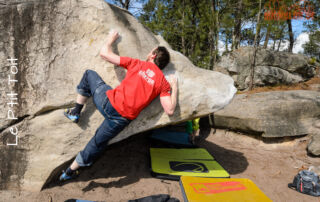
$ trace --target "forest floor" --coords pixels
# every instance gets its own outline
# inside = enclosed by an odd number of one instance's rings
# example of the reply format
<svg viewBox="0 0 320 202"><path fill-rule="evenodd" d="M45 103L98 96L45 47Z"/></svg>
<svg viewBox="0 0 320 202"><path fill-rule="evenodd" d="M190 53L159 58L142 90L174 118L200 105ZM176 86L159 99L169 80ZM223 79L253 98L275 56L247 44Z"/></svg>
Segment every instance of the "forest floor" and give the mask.
<svg viewBox="0 0 320 202"><path fill-rule="evenodd" d="M131 200L151 195L162 194L168 194L183 201L183 197L181 191L178 181L161 180L154 178L150 175L149 160L148 152L150 145L147 133L136 135L110 146L100 159L91 167L82 171L80 176L76 179L64 184L54 183L50 187L38 193L32 192L0 191L0 201L49 202L61 202L73 198L97 201L115 202ZM320 158L312 157L307 154L306 147L309 140L308 136L292 138L267 140L224 130L216 130L215 134L212 131L208 138L199 142L199 146L207 149L215 158L230 174L232 178L247 178L253 181L271 200L282 202L288 201L293 202L319 202L320 198L302 194L294 190L288 188L287 184L291 182L300 169L306 169L312 166L320 168Z"/></svg>

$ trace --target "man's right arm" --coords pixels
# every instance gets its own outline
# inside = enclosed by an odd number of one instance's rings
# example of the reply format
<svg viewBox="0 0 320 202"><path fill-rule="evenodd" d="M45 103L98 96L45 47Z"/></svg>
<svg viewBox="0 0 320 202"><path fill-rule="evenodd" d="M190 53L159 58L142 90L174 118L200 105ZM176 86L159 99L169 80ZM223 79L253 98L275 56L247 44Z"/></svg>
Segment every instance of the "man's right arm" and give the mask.
<svg viewBox="0 0 320 202"><path fill-rule="evenodd" d="M119 36L118 32L112 31L111 31L108 36L107 40L107 44L105 46L104 45L100 51L100 56L104 59L113 64L118 66L120 63L120 56L116 55L112 50L112 44L116 41Z"/></svg>

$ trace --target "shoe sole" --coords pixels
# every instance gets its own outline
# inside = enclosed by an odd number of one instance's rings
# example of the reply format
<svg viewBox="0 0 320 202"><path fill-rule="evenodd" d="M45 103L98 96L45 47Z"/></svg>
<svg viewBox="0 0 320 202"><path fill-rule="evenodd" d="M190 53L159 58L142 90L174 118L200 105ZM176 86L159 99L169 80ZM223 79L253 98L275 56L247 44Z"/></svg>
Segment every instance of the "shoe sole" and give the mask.
<svg viewBox="0 0 320 202"><path fill-rule="evenodd" d="M75 123L78 123L79 121L79 119L70 119L66 111L64 111L64 115L70 120Z"/></svg>

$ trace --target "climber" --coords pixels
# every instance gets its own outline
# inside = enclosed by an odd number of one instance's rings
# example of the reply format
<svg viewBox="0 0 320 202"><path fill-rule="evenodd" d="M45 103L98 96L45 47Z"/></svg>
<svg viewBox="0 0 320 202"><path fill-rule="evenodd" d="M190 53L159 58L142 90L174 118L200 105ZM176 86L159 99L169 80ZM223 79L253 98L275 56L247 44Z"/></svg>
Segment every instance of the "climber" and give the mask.
<svg viewBox="0 0 320 202"><path fill-rule="evenodd" d="M77 123L80 117L80 113L87 99L92 96L95 105L105 119L95 133L95 134L82 151L79 152L73 162L61 175L59 179L61 181L72 179L79 175L78 168L86 166L90 166L106 148L110 139L114 138L118 134L133 120L137 117L142 110L150 104L153 99L160 95L160 102L166 114L173 115L176 106L178 85L177 80L174 76L169 77L169 84L161 70L164 69L170 60L170 55L166 48L160 46L152 50L147 56L147 60L143 61L127 57L121 57L112 52L112 44L116 41L119 36L118 32L112 31L108 34L107 43L100 51L100 56L105 60L115 65L123 67L127 69L126 76L119 86L113 89L103 81L101 77L93 70L86 70L77 88L78 94L75 107L70 109L66 109L64 113L67 118L76 123Z"/></svg>

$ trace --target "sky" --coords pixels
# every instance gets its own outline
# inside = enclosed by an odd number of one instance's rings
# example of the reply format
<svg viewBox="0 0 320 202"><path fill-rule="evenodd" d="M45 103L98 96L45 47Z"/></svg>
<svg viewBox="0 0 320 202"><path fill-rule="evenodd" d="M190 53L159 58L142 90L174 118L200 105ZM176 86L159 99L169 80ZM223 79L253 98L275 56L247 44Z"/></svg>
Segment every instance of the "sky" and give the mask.
<svg viewBox="0 0 320 202"><path fill-rule="evenodd" d="M296 40L293 49L293 53L297 53L301 52L302 53L303 51L303 47L301 46L309 41L309 36L307 32L306 34L306 31L303 26L303 22L305 22L307 21L302 19L298 19L296 20L292 20L292 25L293 31L295 36L294 36ZM290 43L287 43L287 47L289 44Z"/></svg>
<svg viewBox="0 0 320 202"><path fill-rule="evenodd" d="M303 53L303 49L302 45L308 42L309 40L309 36L303 26L303 23L308 21L301 19L293 19L292 22L292 27L295 41L293 49L293 53ZM128 10L135 16L139 16L140 10L141 12L142 4L140 3L135 3L133 7L135 7ZM287 49L287 48L289 45L289 41L284 41L281 43L280 50L281 51ZM225 50L225 46L223 41L219 41L219 52L223 52ZM268 45L268 48L274 42L270 41ZM112 0L104 0L107 1L105 2L112 3ZM252 25L248 25L246 26L250 26Z"/></svg>

